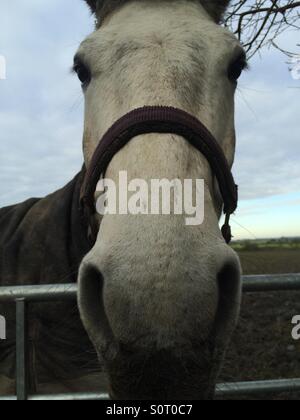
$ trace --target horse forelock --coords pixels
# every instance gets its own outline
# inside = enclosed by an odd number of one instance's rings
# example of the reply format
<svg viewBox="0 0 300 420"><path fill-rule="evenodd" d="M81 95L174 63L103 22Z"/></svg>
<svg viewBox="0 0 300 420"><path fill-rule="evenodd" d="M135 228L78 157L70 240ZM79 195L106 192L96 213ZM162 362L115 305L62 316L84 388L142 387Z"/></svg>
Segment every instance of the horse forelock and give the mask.
<svg viewBox="0 0 300 420"><path fill-rule="evenodd" d="M97 19L97 25L101 26L105 18L113 12L128 3L134 0L85 0L89 6L92 12L96 15ZM188 1L192 1L195 3L200 3L209 14L215 21L219 23L231 0L185 0ZM144 1L159 2L162 0L142 0ZM172 2L179 1L177 0L164 0L171 3Z"/></svg>

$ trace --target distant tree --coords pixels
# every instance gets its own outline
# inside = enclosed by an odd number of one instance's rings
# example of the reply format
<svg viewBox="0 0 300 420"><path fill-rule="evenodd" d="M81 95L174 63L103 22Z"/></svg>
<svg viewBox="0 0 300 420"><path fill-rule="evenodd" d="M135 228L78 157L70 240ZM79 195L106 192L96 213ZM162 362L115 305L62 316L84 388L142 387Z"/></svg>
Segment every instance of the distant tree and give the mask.
<svg viewBox="0 0 300 420"><path fill-rule="evenodd" d="M254 252L252 251L257 251L259 250L259 246L256 242L252 241L245 241L242 248L243 251L249 251Z"/></svg>
<svg viewBox="0 0 300 420"><path fill-rule="evenodd" d="M290 0L232 0L231 5L225 18L225 25L231 29L236 34L243 44L248 54L249 59L257 53L264 47L273 47L278 49L285 54L292 60L299 55L296 51L284 51L276 42L279 36L284 32L288 30L300 30L300 1Z"/></svg>

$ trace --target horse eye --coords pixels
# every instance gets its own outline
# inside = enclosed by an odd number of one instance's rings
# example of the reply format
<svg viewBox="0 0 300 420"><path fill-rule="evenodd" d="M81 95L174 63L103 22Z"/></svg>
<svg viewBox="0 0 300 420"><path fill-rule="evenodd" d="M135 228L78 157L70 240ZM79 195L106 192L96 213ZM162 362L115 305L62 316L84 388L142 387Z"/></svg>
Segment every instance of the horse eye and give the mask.
<svg viewBox="0 0 300 420"><path fill-rule="evenodd" d="M90 70L89 70L87 66L82 63L76 63L74 66L74 71L77 75L82 85L86 85L90 82L91 78Z"/></svg>
<svg viewBox="0 0 300 420"><path fill-rule="evenodd" d="M239 59L238 59L232 63L231 64L229 67L228 74L228 76L231 81L236 83L240 77L243 71L247 66L247 63L245 57L239 57Z"/></svg>

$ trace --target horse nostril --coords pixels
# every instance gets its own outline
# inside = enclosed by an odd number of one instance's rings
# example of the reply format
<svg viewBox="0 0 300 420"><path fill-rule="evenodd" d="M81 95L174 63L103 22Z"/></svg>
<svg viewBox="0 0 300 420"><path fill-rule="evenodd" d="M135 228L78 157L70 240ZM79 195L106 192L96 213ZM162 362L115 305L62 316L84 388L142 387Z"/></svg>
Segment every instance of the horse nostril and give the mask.
<svg viewBox="0 0 300 420"><path fill-rule="evenodd" d="M102 355L114 351L115 341L114 335L108 320L105 309L103 299L103 293L104 279L100 270L88 263L83 263L79 275L79 286L78 301L81 317L84 325L95 347Z"/></svg>
<svg viewBox="0 0 300 420"><path fill-rule="evenodd" d="M215 327L216 341L219 343L225 342L230 337L236 326L240 310L241 292L241 267L238 258L232 250L232 255L226 262L220 271L217 278L219 289L219 298L218 309L215 321Z"/></svg>
<svg viewBox="0 0 300 420"><path fill-rule="evenodd" d="M86 316L90 316L92 313L94 318L99 316L99 307L102 294L103 284L103 278L101 272L94 267L85 263L81 269L79 280L79 301L81 309L83 310Z"/></svg>
<svg viewBox="0 0 300 420"><path fill-rule="evenodd" d="M218 275L218 283L220 294L220 299L224 298L226 300L232 296L236 295L240 286L240 268L236 261L232 261L226 263L221 270Z"/></svg>

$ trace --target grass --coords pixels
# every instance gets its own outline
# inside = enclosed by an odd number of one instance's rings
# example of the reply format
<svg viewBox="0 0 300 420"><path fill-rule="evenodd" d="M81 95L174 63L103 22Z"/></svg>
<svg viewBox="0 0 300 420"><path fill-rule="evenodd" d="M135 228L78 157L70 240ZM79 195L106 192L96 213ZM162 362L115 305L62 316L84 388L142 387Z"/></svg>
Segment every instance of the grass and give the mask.
<svg viewBox="0 0 300 420"><path fill-rule="evenodd" d="M258 251L242 251L238 252L242 265L244 275L257 274L275 274L296 273L300 273L300 249L273 248L275 249L262 249Z"/></svg>
<svg viewBox="0 0 300 420"><path fill-rule="evenodd" d="M249 241L251 240L239 241L233 242L232 247L238 252L256 251L277 250L285 250L283 249L292 250L300 250L300 238L290 238L292 239L285 238L280 239L260 240Z"/></svg>

